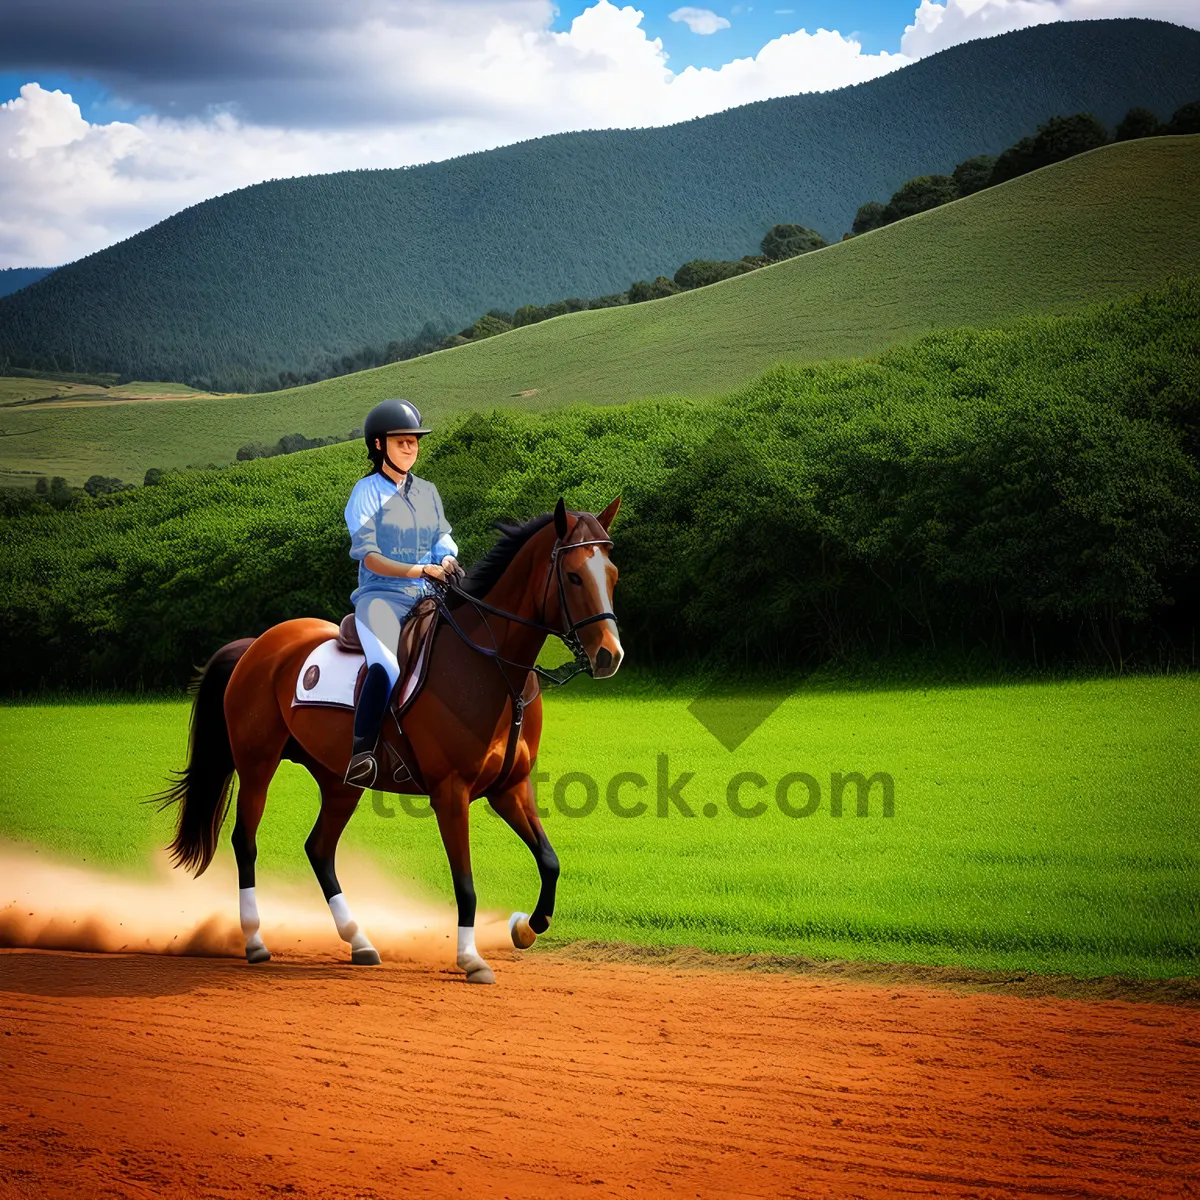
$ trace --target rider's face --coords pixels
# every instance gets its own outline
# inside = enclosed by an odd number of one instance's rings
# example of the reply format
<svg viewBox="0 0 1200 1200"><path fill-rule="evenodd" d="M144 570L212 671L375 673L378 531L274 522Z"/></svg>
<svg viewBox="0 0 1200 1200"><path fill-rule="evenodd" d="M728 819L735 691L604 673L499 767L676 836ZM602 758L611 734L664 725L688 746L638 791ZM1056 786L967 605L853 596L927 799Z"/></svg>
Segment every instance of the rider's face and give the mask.
<svg viewBox="0 0 1200 1200"><path fill-rule="evenodd" d="M412 434L390 434L387 438L387 456L396 466L406 473L410 470L418 455L418 448L419 438Z"/></svg>

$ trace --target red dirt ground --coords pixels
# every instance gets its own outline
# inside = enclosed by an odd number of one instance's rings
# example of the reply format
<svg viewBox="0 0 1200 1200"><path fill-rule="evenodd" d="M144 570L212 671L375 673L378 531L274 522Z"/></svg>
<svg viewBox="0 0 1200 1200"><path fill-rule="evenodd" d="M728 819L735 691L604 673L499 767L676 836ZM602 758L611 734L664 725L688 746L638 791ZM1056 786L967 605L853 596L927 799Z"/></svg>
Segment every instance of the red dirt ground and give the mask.
<svg viewBox="0 0 1200 1200"><path fill-rule="evenodd" d="M1115 1197L1200 1195L1200 1008L1159 1004L1018 997L903 985L874 986L788 975L580 961L555 953L494 954L499 986L470 987L456 973L404 962L362 969L314 959L274 962L258 969L230 960L0 950L0 1197L307 1197L478 1196Z"/></svg>

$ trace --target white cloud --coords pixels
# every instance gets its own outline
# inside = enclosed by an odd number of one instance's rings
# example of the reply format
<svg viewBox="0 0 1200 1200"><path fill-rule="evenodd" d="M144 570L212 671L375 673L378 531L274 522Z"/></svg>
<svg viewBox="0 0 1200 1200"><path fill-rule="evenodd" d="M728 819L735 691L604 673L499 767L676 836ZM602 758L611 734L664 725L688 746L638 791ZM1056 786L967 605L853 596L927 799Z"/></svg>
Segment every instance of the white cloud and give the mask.
<svg viewBox="0 0 1200 1200"><path fill-rule="evenodd" d="M668 13L670 21L686 23L693 34L709 35L726 28L730 28L730 21L707 9L685 6Z"/></svg>
<svg viewBox="0 0 1200 1200"><path fill-rule="evenodd" d="M671 71L660 39L647 37L639 10L599 0L574 20L568 32L551 31L548 13L535 22L514 20L511 4L490 23L468 33L440 27L417 38L412 31L377 25L358 36L330 32L320 43L329 71L342 62L378 84L378 118L342 128L289 128L246 121L227 111L176 120L156 115L99 125L86 121L71 96L27 83L18 98L0 106L0 265L58 265L118 241L197 201L266 179L365 167L392 167L428 162L565 130L669 124L760 99L839 87L883 74L911 61L900 55L864 55L859 44L828 31L792 33L770 42L753 58L737 59L718 69ZM407 96L420 95L426 110L396 115L400 101L390 83L401 79Z"/></svg>
<svg viewBox="0 0 1200 1200"><path fill-rule="evenodd" d="M1195 0L947 0L944 4L921 0L912 24L907 26L901 40L901 53L918 58L969 40L1056 21L1124 17L1154 18L1194 27L1200 26L1200 11Z"/></svg>
<svg viewBox="0 0 1200 1200"><path fill-rule="evenodd" d="M283 7L327 22L331 13L353 15L316 36L281 33L268 49L278 73L247 66L226 111L206 110L197 97L214 95L221 72L204 76L205 92L192 93L183 119L155 115L105 124L89 123L70 96L27 83L18 99L0 105L0 265L55 266L121 240L198 201L266 179L358 168L395 167L438 160L556 132L669 124L753 101L862 83L957 41L1048 20L1137 14L1200 24L1187 0L994 0L922 0L896 54L864 54L855 34L800 30L769 41L757 54L714 68L671 70L661 40L647 36L639 9L597 0L560 33L550 28L554 12L548 0L351 0L334 8L313 0L289 0ZM127 0L128 12L141 21L147 11L139 0Z"/></svg>

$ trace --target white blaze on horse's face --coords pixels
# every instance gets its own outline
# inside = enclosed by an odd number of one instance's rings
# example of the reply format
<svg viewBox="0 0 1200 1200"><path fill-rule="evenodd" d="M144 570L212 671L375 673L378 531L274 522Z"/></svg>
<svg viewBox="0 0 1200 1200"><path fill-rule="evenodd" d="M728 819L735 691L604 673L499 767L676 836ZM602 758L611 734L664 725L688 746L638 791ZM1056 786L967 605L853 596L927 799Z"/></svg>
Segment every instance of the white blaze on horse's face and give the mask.
<svg viewBox="0 0 1200 1200"><path fill-rule="evenodd" d="M586 556L581 564L582 570L568 568L566 592L572 611L575 615L613 611L613 591L618 572L602 546L582 547L580 553ZM615 674L621 664L623 653L615 622L611 619L590 623L579 630L579 635L592 666L594 678L606 678ZM576 598L581 589L586 599L581 603ZM579 578L580 584L574 584L574 578Z"/></svg>

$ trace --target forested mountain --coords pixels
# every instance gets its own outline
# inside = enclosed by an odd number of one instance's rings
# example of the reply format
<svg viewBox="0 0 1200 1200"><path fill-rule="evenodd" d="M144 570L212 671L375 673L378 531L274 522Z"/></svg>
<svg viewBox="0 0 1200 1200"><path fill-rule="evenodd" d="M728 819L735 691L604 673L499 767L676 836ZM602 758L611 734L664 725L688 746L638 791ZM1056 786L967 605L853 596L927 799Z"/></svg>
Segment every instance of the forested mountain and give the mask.
<svg viewBox="0 0 1200 1200"><path fill-rule="evenodd" d="M50 273L54 268L0 268L0 297L8 295L41 279Z"/></svg>
<svg viewBox="0 0 1200 1200"><path fill-rule="evenodd" d="M807 225L834 242L849 228L864 197L889 195L916 171L945 172L970 155L997 153L1055 113L1090 112L1111 128L1136 104L1167 113L1200 95L1200 32L1158 22L1133 19L1050 24L954 47L880 79L839 90L757 103L665 128L564 134L409 169L348 172L264 183L197 205L124 242L67 266L0 303L0 364L72 371L114 371L142 379L173 379L220 391L269 389L364 347L416 336L429 325L448 333L488 310L610 293L675 269L687 259L737 259L779 221Z"/></svg>
<svg viewBox="0 0 1200 1200"><path fill-rule="evenodd" d="M866 357L935 329L965 325L991 329L1024 315L1066 312L1185 276L1200 277L1200 139L1200 135L1143 138L1105 146L835 245L699 289L644 303L570 313L445 351L271 394L100 406L85 403L3 407L0 481L61 476L78 485L94 474L137 482L148 469L231 461L240 447L301 433L309 438L345 434L359 426L371 405L388 396L409 396L436 429L461 412L607 405L649 396L709 397L742 385L772 364Z"/></svg>

